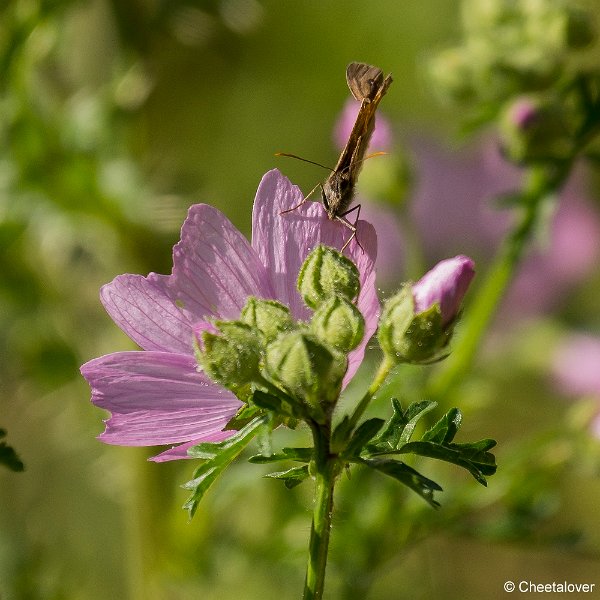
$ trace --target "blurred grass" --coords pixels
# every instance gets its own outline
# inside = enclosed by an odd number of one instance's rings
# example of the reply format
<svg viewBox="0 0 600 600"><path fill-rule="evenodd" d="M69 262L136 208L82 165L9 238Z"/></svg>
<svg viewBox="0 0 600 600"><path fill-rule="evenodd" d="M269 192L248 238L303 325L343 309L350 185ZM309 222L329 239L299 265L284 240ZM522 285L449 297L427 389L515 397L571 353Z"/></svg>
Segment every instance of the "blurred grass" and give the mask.
<svg viewBox="0 0 600 600"><path fill-rule="evenodd" d="M457 36L458 1L428 0L419 3L240 0L198 2L91 1L85 2L23 0L0 7L2 68L0 187L1 284L0 289L0 423L27 466L23 475L0 469L0 594L3 600L237 598L298 598L301 587L310 521L310 486L289 492L275 482L260 479L261 468L239 462L211 492L191 525L180 508L186 493L177 487L191 475L192 463L155 465L145 461L152 451L104 446L93 438L102 430L102 412L89 404L89 390L78 374L78 364L101 354L134 347L101 310L98 288L121 272L170 272L172 247L188 206L196 201L214 204L247 233L252 202L261 174L276 166L307 191L323 176L314 167L272 156L286 150L326 164L336 162L336 151L331 140L333 124L348 94L343 73L351 59L371 62L393 73L395 81L381 108L399 129L449 135L455 120L436 105L423 80L422 60ZM529 471L510 452L518 441L564 421L567 408L549 387L540 366L523 360L531 349L517 350L509 335L496 351L489 352L467 391L467 422L476 434L499 438L501 471L483 491L451 469L427 472L443 482L442 510L436 513L398 487L361 472L340 486L338 518L334 526L328 598L497 598L506 579L595 581L600 543L596 509L599 492L597 461L576 470L564 458L543 454L532 459ZM596 295L600 282L597 275L566 310L566 321L598 323ZM591 456L598 450L582 431L580 445Z"/></svg>

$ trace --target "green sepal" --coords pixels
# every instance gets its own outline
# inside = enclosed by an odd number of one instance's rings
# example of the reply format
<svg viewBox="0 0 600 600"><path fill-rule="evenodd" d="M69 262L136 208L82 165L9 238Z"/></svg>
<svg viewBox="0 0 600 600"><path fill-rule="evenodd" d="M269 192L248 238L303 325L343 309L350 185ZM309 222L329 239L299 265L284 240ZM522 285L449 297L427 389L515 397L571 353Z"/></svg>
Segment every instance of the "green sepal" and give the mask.
<svg viewBox="0 0 600 600"><path fill-rule="evenodd" d="M308 465L303 465L301 466L294 467L284 471L271 473L264 476L264 477L278 479L283 481L286 488L291 489L302 483L305 479L309 477L309 469Z"/></svg>
<svg viewBox="0 0 600 600"><path fill-rule="evenodd" d="M414 300L412 288L412 284L407 283L403 285L402 289L384 303L380 319L379 328L377 335L380 346L386 357L396 363L405 363L426 365L439 361L449 355L449 342L452 336L454 321L443 326L440 305L435 303L424 311L415 314Z"/></svg>
<svg viewBox="0 0 600 600"><path fill-rule="evenodd" d="M22 472L25 468L23 463L18 456L15 450L4 441L0 441L0 464L4 465L11 470L17 472ZM0 429L0 438L6 437L7 433L5 429Z"/></svg>
<svg viewBox="0 0 600 600"><path fill-rule="evenodd" d="M461 425L462 419L462 414L458 408L452 408L434 425L421 437L421 441L428 441L440 444L449 444L454 438Z"/></svg>
<svg viewBox="0 0 600 600"><path fill-rule="evenodd" d="M372 418L362 423L354 432L341 456L346 459L350 459L354 457L358 457L368 443L377 433L385 423L384 419L376 418Z"/></svg>
<svg viewBox="0 0 600 600"><path fill-rule="evenodd" d="M184 484L183 488L193 492L183 506L192 519L203 496L218 477L244 449L247 445L259 432L261 428L270 422L271 416L263 415L254 419L242 429L224 441L216 443L202 443L188 449L188 455L194 458L199 458L205 460L194 472L193 479Z"/></svg>
<svg viewBox="0 0 600 600"><path fill-rule="evenodd" d="M414 469L403 462L391 459L364 459L359 461L399 481L414 491L430 504L434 508L438 508L440 505L433 497L434 492L443 490L440 485L424 476Z"/></svg>
<svg viewBox="0 0 600 600"><path fill-rule="evenodd" d="M289 448L285 447L280 451L282 452L269 455L258 454L249 458L248 461L255 464L262 464L276 462L284 460L290 460L308 463L312 460L314 451L313 448L299 447L301 448Z"/></svg>
<svg viewBox="0 0 600 600"><path fill-rule="evenodd" d="M252 399L253 403L258 407L262 409L266 409L272 411L278 415L302 420L306 418L306 410L304 405L294 400L282 391L277 395L265 392L257 389L253 392Z"/></svg>
<svg viewBox="0 0 600 600"><path fill-rule="evenodd" d="M395 398L391 398L393 413L387 423L385 428L379 436L373 440L371 447L378 450L388 448L393 450L409 442L412 435L419 420L427 413L434 409L438 403L431 401L424 401L412 403L406 410L403 410L400 401Z"/></svg>

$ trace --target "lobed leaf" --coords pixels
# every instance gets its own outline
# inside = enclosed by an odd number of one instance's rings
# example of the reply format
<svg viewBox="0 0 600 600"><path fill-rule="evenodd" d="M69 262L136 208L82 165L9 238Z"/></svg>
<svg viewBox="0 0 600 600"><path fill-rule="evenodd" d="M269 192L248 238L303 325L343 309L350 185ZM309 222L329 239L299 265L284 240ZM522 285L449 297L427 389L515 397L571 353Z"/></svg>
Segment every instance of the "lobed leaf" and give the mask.
<svg viewBox="0 0 600 600"><path fill-rule="evenodd" d="M265 475L265 477L270 478L278 479L283 481L286 488L291 489L302 483L305 479L309 477L309 469L308 464L287 469L286 471L276 472Z"/></svg>
<svg viewBox="0 0 600 600"><path fill-rule="evenodd" d="M193 492L182 507L188 511L190 519L194 516L200 501L206 492L218 477L244 449L247 445L258 433L262 427L270 422L271 418L268 414L255 418L242 429L224 441L216 443L202 443L188 449L188 454L195 458L200 458L206 461L195 470L192 481L185 483L182 487Z"/></svg>

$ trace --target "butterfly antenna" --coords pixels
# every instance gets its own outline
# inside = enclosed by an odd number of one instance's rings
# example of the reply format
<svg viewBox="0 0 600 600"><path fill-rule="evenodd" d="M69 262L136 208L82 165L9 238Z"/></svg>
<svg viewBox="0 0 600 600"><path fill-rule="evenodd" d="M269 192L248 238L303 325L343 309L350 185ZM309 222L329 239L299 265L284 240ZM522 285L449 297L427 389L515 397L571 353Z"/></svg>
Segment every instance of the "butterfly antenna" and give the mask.
<svg viewBox="0 0 600 600"><path fill-rule="evenodd" d="M294 158L320 167L332 172L335 170L331 168L314 161L298 156L294 154L279 152L274 154L276 155L274 156L280 156Z"/></svg>

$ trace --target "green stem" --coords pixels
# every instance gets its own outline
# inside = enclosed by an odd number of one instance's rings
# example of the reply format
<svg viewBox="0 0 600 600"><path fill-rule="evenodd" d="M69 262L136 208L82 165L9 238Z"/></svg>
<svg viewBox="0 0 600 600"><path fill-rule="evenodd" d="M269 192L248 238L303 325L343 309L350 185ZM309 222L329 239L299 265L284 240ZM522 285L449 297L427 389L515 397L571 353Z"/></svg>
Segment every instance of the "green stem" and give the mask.
<svg viewBox="0 0 600 600"><path fill-rule="evenodd" d="M522 196L523 200L523 211L517 225L505 240L494 263L491 267L483 284L469 309L466 317L461 326L462 334L457 340L452 353L442 367L432 379L429 386L429 393L435 398L439 398L451 392L472 365L480 343L495 314L496 310L522 259L539 222L541 213L540 208L546 198L558 191L564 182L570 170L570 163L559 167L549 168L535 167L530 170Z"/></svg>
<svg viewBox="0 0 600 600"><path fill-rule="evenodd" d="M315 448L315 498L309 548L309 557L307 567L303 600L318 600L322 598L324 587L332 517L334 488L339 469L337 457L330 452L331 429L330 425L319 425L313 422L311 425Z"/></svg>

